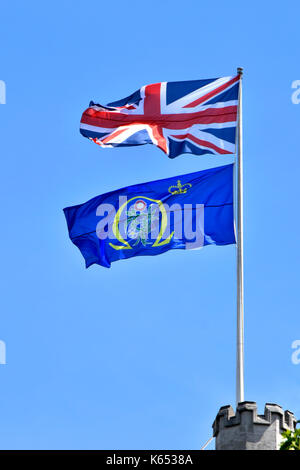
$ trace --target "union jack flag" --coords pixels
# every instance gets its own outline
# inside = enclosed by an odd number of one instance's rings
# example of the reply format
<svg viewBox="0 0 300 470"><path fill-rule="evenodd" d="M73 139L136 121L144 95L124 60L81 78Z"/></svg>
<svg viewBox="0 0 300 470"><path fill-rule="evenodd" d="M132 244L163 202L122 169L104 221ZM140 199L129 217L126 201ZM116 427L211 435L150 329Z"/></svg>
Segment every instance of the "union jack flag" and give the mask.
<svg viewBox="0 0 300 470"><path fill-rule="evenodd" d="M113 102L105 106L91 102L88 109L84 111L80 125L80 133L102 147L130 146L150 143L155 144L171 158L184 153L203 154L235 154L235 141L240 75L236 76L214 79L174 82L163 82L144 86L130 96L118 101Z"/></svg>

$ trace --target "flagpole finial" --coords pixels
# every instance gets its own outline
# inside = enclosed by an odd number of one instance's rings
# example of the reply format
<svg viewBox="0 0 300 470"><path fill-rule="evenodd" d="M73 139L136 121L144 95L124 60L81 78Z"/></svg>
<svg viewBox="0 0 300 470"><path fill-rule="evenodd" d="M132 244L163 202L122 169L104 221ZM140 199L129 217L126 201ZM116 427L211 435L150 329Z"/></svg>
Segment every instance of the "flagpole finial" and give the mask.
<svg viewBox="0 0 300 470"><path fill-rule="evenodd" d="M237 73L242 76L243 74L243 67L238 67L237 69Z"/></svg>

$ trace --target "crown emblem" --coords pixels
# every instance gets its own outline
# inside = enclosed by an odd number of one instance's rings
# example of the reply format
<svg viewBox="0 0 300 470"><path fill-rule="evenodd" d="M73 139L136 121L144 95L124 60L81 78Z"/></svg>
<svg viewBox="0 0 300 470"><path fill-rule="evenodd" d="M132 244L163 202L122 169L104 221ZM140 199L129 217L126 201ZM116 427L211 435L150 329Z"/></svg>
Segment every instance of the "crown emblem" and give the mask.
<svg viewBox="0 0 300 470"><path fill-rule="evenodd" d="M169 192L173 195L181 194L185 194L188 190L188 189L192 187L192 184L189 183L183 184L182 185L180 180L177 181L177 186L170 186L168 189Z"/></svg>

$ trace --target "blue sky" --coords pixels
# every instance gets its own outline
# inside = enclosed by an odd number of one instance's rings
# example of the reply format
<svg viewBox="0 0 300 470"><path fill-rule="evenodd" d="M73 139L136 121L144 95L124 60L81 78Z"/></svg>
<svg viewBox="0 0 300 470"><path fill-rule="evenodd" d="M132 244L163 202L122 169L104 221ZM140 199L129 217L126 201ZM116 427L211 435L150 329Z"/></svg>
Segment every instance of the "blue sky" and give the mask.
<svg viewBox="0 0 300 470"><path fill-rule="evenodd" d="M185 155L171 161L155 146L102 150L79 135L79 118L91 99L105 103L122 98L148 83L235 75L237 65L244 67L245 340L246 399L258 402L261 413L265 402L276 402L300 415L300 365L291 364L292 342L300 337L299 306L299 141L300 105L291 104L292 82L299 78L299 2L291 1L280 6L259 1L201 2L197 1L109 2L89 1L82 3L63 0L43 2L7 2L1 5L0 79L7 84L7 104L0 105L1 193L1 310L0 337L7 345L7 365L0 365L0 448L6 449L197 449L211 436L211 425L220 406L235 403L235 246L207 247L197 252L172 251L157 257L139 257L115 263L110 270L94 265L86 271L81 255L68 238L62 207L81 203L94 196L127 185L174 176L232 162L233 158Z"/></svg>

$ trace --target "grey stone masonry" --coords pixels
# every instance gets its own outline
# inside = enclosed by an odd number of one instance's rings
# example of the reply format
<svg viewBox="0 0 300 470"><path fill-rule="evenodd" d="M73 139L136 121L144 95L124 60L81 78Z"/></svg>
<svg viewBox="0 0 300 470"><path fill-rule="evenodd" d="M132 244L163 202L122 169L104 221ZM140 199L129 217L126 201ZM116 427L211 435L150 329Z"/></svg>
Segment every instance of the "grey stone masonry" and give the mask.
<svg viewBox="0 0 300 470"><path fill-rule="evenodd" d="M238 404L236 414L230 405L221 407L213 424L213 434L215 438L216 446L216 450L278 450L282 439L281 435L283 431L289 429L294 431L296 427L296 419L293 413L289 411L284 411L279 405L268 403L265 406L265 410L263 415L258 415L256 402L245 401Z"/></svg>

